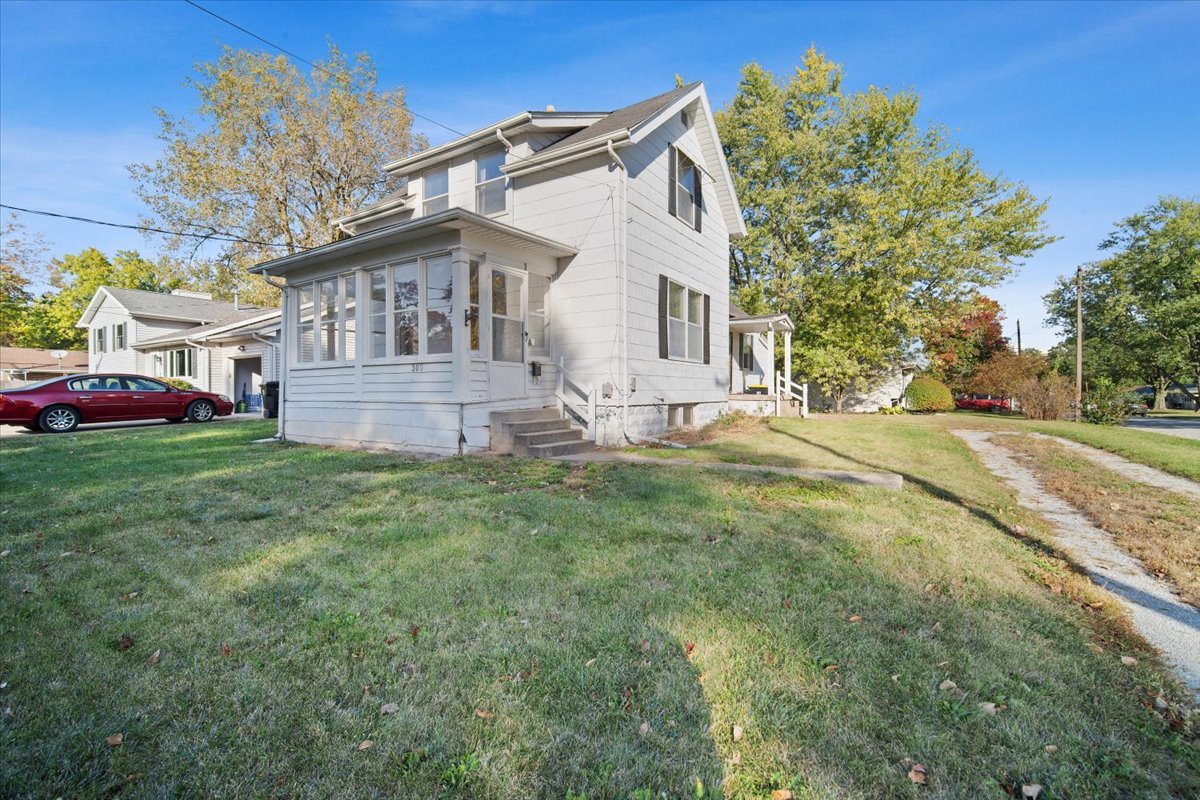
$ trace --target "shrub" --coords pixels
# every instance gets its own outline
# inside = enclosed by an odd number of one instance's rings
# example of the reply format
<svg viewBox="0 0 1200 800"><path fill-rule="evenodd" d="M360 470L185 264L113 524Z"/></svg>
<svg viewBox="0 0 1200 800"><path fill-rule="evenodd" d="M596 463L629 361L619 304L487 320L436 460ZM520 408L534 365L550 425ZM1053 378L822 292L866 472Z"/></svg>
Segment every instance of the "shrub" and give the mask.
<svg viewBox="0 0 1200 800"><path fill-rule="evenodd" d="M165 378L161 381L177 389L188 391L194 390L197 388L188 381L181 378Z"/></svg>
<svg viewBox="0 0 1200 800"><path fill-rule="evenodd" d="M1135 394L1117 387L1111 380L1102 377L1095 381L1083 398L1082 416L1085 421L1095 424L1116 425L1125 421L1130 415L1132 406L1142 402Z"/></svg>
<svg viewBox="0 0 1200 800"><path fill-rule="evenodd" d="M1039 377L1029 377L1016 388L1015 396L1021 410L1027 418L1037 420L1057 420L1062 418L1071 405L1073 389L1067 379L1057 374L1049 373Z"/></svg>
<svg viewBox="0 0 1200 800"><path fill-rule="evenodd" d="M906 413L906 409L901 405L897 405L893 406L880 406L878 413L882 415L901 415Z"/></svg>
<svg viewBox="0 0 1200 800"><path fill-rule="evenodd" d="M955 406L951 392L945 384L935 379L926 377L917 377L912 380L905 391L905 399L908 411L917 412L940 412L953 410Z"/></svg>

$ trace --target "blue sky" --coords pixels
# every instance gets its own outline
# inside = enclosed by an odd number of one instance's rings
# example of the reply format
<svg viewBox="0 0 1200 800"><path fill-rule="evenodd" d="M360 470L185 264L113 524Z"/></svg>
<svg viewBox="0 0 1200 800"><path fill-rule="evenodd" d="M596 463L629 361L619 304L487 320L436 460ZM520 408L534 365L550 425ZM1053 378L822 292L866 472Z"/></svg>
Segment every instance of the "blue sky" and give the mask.
<svg viewBox="0 0 1200 800"><path fill-rule="evenodd" d="M311 60L322 55L327 37L348 51L366 51L375 57L383 86L405 85L412 109L460 130L471 130L525 108L602 109L617 107L672 87L674 74L705 81L714 107L723 106L735 92L740 66L753 59L779 74L791 70L811 42L844 65L850 89L875 85L919 91L924 121L942 123L991 170L1028 184L1036 195L1050 198L1048 224L1062 240L1038 253L1009 284L991 293L1006 307L1008 335L1020 317L1026 346L1049 347L1055 335L1041 328L1043 295L1059 275L1096 256L1096 246L1115 220L1146 206L1161 194L1200 195L1200 3L680 3L529 3L460 2L284 3L208 2L215 11ZM183 82L196 62L214 59L223 44L260 49L265 47L182 2L0 3L0 202L131 223L143 212L123 167L158 155L156 105L181 115L195 104ZM54 255L96 246L108 252L125 247L153 254L156 244L137 233L25 216L26 226L45 235ZM450 136L442 128L418 123L434 144Z"/></svg>

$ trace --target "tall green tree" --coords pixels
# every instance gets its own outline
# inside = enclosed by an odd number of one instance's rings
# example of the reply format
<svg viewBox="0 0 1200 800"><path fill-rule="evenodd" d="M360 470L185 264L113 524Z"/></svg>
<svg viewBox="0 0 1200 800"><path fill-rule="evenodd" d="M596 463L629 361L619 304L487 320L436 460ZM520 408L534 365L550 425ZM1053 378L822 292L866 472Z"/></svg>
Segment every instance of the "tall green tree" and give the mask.
<svg viewBox="0 0 1200 800"><path fill-rule="evenodd" d="M413 134L403 88L379 90L374 62L363 53L349 59L331 42L327 56L306 77L286 57L229 49L214 63L199 63L196 76L186 83L198 94L199 105L191 115L177 118L158 108L166 154L154 163L130 165L130 173L157 226L188 233L229 234L247 241L220 243L220 254L205 261L197 277L217 296L229 296L239 284L244 299L266 305L278 302L274 289L244 271L257 262L333 241L331 220L358 209L398 188L398 180L382 172L384 162L425 147L424 138ZM181 237L167 242L171 253L191 261L196 252L196 240Z"/></svg>
<svg viewBox="0 0 1200 800"><path fill-rule="evenodd" d="M41 271L41 262L47 248L39 235L28 233L14 212L0 231L0 346L25 346L22 340L25 321L32 298L29 288L33 278Z"/></svg>
<svg viewBox="0 0 1200 800"><path fill-rule="evenodd" d="M973 378L978 367L994 355L1009 348L1008 341L1003 335L1001 322L1004 317L1000 304L984 295L967 304L956 316L926 334L923 341L930 362L925 372L945 382L956 394L970 391Z"/></svg>
<svg viewBox="0 0 1200 800"><path fill-rule="evenodd" d="M849 94L842 87L842 68L812 48L794 74L782 81L755 63L745 66L736 96L716 117L749 232L731 247L733 289L740 298L759 296L795 320L795 372L822 383L840 409L841 400L857 383L902 357L922 336L941 327L983 288L998 285L1027 256L1054 239L1044 231L1044 206L1024 186L984 172L972 152L953 143L942 128L918 125L918 95L875 88Z"/></svg>
<svg viewBox="0 0 1200 800"><path fill-rule="evenodd" d="M1156 407L1161 408L1168 385L1200 382L1200 202L1166 196L1146 210L1122 220L1100 246L1109 256L1082 267L1082 296L1084 327L1084 379L1105 378L1117 384L1143 382L1156 387ZM1076 322L1076 289L1073 275L1060 277L1052 291L1046 295L1047 322L1063 330L1065 339L1055 352L1062 351L1063 358L1056 359L1068 373L1073 371Z"/></svg>

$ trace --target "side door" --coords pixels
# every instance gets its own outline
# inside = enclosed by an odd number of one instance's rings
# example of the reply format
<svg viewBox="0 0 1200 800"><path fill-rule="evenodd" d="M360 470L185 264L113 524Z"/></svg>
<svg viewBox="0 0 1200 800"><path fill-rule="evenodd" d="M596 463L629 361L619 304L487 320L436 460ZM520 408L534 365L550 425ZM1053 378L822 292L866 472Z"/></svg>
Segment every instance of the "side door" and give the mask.
<svg viewBox="0 0 1200 800"><path fill-rule="evenodd" d="M491 340L489 372L490 398L494 400L519 398L526 396L525 363L526 325L526 276L522 271L494 266L491 269Z"/></svg>
<svg viewBox="0 0 1200 800"><path fill-rule="evenodd" d="M126 389L119 376L96 376L70 382L69 387L76 404L80 410L85 422L119 419L124 418L128 412L130 393Z"/></svg>
<svg viewBox="0 0 1200 800"><path fill-rule="evenodd" d="M130 393L128 413L130 417L139 419L170 418L183 416L185 410L181 408L180 393L172 391L167 385L148 378L136 377L126 377L122 379Z"/></svg>

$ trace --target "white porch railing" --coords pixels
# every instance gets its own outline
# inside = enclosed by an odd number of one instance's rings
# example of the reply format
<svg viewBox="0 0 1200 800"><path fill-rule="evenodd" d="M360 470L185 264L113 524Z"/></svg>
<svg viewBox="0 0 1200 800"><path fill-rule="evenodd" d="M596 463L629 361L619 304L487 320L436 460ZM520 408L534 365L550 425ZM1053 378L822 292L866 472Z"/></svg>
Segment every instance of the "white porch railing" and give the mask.
<svg viewBox="0 0 1200 800"><path fill-rule="evenodd" d="M556 399L559 412L584 429L586 440L595 441L596 435L596 393L594 388L588 384L576 380L566 369L562 357L558 362L556 392Z"/></svg>
<svg viewBox="0 0 1200 800"><path fill-rule="evenodd" d="M805 418L809 417L808 400L808 384L798 384L781 373L775 372L775 391L776 417L781 415L783 401L798 400L801 404L801 417Z"/></svg>

